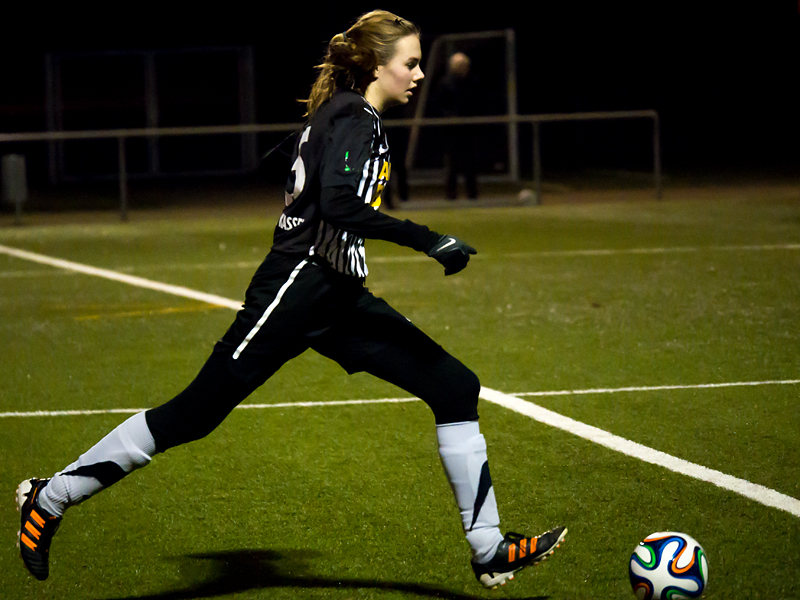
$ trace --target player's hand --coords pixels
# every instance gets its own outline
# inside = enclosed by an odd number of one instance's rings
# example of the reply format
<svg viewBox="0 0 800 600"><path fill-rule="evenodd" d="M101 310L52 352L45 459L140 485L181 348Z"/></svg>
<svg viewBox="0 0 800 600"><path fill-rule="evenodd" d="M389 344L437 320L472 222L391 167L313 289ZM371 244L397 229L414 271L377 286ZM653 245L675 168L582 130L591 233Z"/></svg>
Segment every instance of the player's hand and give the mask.
<svg viewBox="0 0 800 600"><path fill-rule="evenodd" d="M428 256L434 258L445 267L445 275L452 275L464 269L467 265L470 255L478 253L475 249L464 242L452 236L443 235L434 247L428 252Z"/></svg>

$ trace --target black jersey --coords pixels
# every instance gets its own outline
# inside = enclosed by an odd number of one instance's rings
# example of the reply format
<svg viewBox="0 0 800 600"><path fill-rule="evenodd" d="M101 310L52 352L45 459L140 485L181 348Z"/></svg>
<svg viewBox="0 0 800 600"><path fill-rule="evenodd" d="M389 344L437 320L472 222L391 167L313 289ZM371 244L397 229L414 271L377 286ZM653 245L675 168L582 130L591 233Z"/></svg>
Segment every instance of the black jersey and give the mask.
<svg viewBox="0 0 800 600"><path fill-rule="evenodd" d="M339 89L331 99L320 106L306 125L296 141L292 159L292 167L285 190L285 207L274 232L273 250L285 254L311 256L343 274L364 278L368 273L364 243L367 238L387 240L425 252L429 251L439 239L439 234L407 220L402 221L379 212L382 192L389 180L391 166L388 142L380 115L359 93Z"/></svg>

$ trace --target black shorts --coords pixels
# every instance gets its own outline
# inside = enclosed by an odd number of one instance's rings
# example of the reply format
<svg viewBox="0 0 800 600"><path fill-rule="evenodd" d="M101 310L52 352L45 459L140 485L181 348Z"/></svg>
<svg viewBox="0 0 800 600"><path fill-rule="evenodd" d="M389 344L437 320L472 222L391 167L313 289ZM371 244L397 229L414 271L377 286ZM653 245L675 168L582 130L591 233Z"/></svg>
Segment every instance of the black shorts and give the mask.
<svg viewBox="0 0 800 600"><path fill-rule="evenodd" d="M215 351L224 353L231 371L241 378L260 385L287 361L310 348L340 364L349 373L365 371L396 384L412 393L423 392L422 387L430 388L429 379L452 380L453 376L472 380L475 376L427 335L382 299L371 294L360 279L340 274L309 259L299 259L271 253L258 269L248 289L244 306L225 335L216 346ZM436 399L428 393L422 399L435 403ZM433 394L442 395L437 388ZM423 387L417 380L426 381Z"/></svg>
<svg viewBox="0 0 800 600"><path fill-rule="evenodd" d="M244 305L223 337L216 343L212 354L195 380L173 400L148 412L148 422L160 450L203 437L216 427L235 406L261 385L285 363L309 348L339 363L348 373L368 372L395 385L426 402L432 408L437 424L476 420L480 384L476 375L386 302L370 293L360 279L340 274L312 260L271 253L257 270L247 290Z"/></svg>

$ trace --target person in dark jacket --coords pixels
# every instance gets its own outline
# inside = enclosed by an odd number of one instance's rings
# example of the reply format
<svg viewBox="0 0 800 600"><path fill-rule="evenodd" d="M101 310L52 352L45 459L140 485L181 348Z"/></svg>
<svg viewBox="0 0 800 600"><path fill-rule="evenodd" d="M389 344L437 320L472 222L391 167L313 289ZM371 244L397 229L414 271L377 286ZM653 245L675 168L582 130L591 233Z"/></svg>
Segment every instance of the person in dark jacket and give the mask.
<svg viewBox="0 0 800 600"><path fill-rule="evenodd" d="M477 142L475 130L472 126L463 125L449 125L442 128L442 137L444 143L445 192L448 199L455 200L458 196L458 178L463 177L465 185L466 196L473 201L478 197L477 170ZM447 117L465 117L478 115L480 92L479 85L472 71L471 60L464 52L456 52L449 59L447 73L437 87L433 99L436 116Z"/></svg>

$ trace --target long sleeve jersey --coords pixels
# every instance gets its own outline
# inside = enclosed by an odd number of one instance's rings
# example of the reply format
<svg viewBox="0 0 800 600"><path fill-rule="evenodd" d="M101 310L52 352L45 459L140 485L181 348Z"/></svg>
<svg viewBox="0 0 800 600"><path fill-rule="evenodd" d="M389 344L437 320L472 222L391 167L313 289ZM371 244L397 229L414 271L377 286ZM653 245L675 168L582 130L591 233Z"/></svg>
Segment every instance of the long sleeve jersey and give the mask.
<svg viewBox="0 0 800 600"><path fill-rule="evenodd" d="M320 106L303 129L295 143L292 159L292 167L285 190L285 207L275 229L272 249L280 253L312 256L343 274L362 278L368 275L364 239L381 239L428 253L441 235L409 220L400 220L380 212L381 194L390 178L391 164L386 134L379 114L359 93L339 89L331 99Z"/></svg>

